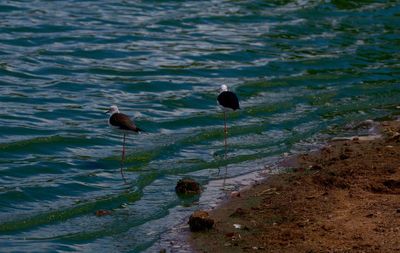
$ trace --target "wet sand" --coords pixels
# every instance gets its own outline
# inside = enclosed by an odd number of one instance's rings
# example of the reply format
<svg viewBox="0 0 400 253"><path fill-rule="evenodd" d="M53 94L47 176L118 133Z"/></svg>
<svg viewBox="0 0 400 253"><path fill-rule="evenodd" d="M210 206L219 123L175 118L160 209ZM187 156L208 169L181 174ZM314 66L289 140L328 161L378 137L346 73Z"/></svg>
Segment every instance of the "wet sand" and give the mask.
<svg viewBox="0 0 400 253"><path fill-rule="evenodd" d="M340 139L330 143L320 151L297 156L285 173L270 176L264 181L232 197L225 203L209 213L215 221L214 228L206 232L192 233L190 241L197 252L351 252L400 252L400 121L381 122L378 127L381 133L381 138L364 138Z"/></svg>

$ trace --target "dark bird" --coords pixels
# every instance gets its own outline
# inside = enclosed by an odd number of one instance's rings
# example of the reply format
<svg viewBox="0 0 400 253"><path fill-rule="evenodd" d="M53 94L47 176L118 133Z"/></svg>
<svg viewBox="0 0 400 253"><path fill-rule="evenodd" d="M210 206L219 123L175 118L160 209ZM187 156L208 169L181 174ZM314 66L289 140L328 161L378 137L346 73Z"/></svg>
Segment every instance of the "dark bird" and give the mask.
<svg viewBox="0 0 400 253"><path fill-rule="evenodd" d="M125 157L125 144L126 134L131 133L135 133L142 132L143 130L137 127L133 121L126 114L120 113L118 108L116 105L112 105L108 111L106 112L111 114L110 115L109 120L108 122L110 126L117 130L122 131L123 135L123 144L122 148L121 165L121 174L124 180L126 182L123 172L122 168Z"/></svg>
<svg viewBox="0 0 400 253"><path fill-rule="evenodd" d="M221 88L220 93L217 98L218 102L223 108L225 110L231 110L236 111L234 110L240 109L239 102L238 98L234 92L230 91L228 91L228 89L226 85L221 85Z"/></svg>
<svg viewBox="0 0 400 253"><path fill-rule="evenodd" d="M227 143L227 134L226 115L227 111L231 110L236 111L234 110L240 109L239 101L238 98L234 92L228 90L228 87L225 85L221 85L220 93L217 98L218 104L222 107L224 115L224 126L225 140L224 138L225 144L225 149L226 151Z"/></svg>

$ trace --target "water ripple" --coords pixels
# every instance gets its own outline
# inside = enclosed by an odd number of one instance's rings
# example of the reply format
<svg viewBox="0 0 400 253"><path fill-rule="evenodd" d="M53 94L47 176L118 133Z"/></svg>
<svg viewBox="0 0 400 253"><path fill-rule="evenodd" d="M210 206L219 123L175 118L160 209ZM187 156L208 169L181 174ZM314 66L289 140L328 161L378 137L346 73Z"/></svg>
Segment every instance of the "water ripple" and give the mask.
<svg viewBox="0 0 400 253"><path fill-rule="evenodd" d="M212 184L222 177L221 169L227 168L225 177L234 177L258 170L277 161L282 153L306 151L341 131L341 126L369 119L397 114L399 69L398 54L400 4L396 1L318 1L298 0L276 1L125 1L73 1L57 2L36 0L32 2L9 2L0 4L0 75L0 173L0 242L4 251L91 251L95 249L117 252L157 252L173 226L185 221L185 217L198 206L181 200L174 194L174 185L181 177L191 176L201 181L209 192L219 191ZM104 112L112 104L117 104L123 112L134 118L147 133L128 136L125 169L128 184L124 185L119 175L122 135L109 130ZM226 84L239 95L242 109L228 115L229 139L226 160L223 142L223 115L216 105L217 90L221 84ZM98 209L112 210L112 215L100 217L94 216Z"/></svg>

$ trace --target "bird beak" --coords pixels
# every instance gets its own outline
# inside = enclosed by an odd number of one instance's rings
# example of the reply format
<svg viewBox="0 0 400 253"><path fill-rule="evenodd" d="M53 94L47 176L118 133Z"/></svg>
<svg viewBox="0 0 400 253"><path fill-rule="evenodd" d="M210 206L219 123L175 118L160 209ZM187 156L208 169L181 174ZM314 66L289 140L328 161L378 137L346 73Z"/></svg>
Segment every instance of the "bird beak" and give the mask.
<svg viewBox="0 0 400 253"><path fill-rule="evenodd" d="M103 113L108 113L112 110L110 109L106 111Z"/></svg>

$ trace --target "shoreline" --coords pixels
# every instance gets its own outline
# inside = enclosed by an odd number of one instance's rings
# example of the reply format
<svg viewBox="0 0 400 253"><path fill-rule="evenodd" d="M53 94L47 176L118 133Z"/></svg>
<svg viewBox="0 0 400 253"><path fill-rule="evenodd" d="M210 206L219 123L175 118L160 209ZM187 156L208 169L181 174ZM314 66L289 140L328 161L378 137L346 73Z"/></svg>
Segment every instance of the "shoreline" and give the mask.
<svg viewBox="0 0 400 253"><path fill-rule="evenodd" d="M213 229L206 232L191 233L189 241L197 252L245 252L249 251L272 252L387 252L400 251L400 183L400 159L396 156L400 151L400 121L385 121L378 124L382 137L364 138L348 138L332 140L321 150L300 155L288 164L292 168L290 172L266 176L265 180L245 189L238 195L233 195L210 212L210 216L215 222Z"/></svg>

